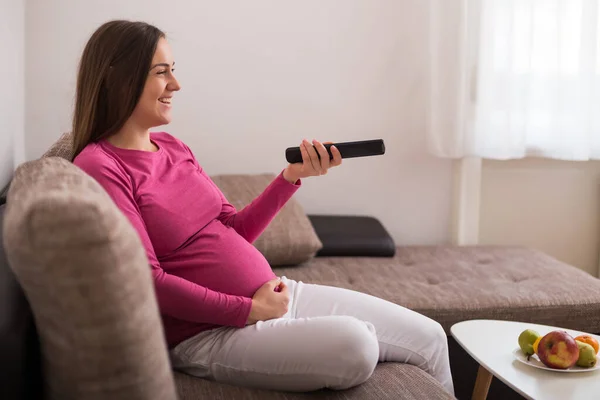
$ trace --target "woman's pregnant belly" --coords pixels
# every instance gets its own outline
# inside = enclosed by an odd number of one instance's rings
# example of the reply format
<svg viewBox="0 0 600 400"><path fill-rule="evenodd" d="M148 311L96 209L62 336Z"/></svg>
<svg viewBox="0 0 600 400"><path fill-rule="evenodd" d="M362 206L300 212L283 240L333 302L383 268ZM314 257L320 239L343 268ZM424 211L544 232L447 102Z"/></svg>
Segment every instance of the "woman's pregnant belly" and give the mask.
<svg viewBox="0 0 600 400"><path fill-rule="evenodd" d="M224 225L218 220L213 220L180 248L169 255L164 257L158 257L162 268L169 274L175 275L215 291L228 294L252 297L258 288L268 281L276 277L267 261L260 252L233 229Z"/></svg>

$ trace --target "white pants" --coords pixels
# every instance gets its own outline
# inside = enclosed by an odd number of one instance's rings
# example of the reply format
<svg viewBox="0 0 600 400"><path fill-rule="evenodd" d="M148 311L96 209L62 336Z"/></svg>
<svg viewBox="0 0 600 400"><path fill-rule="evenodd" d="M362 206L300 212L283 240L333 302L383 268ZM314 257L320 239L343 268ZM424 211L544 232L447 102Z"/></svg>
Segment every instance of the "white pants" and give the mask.
<svg viewBox="0 0 600 400"><path fill-rule="evenodd" d="M293 281L282 277L282 281L288 285L291 299L288 313L282 318L260 322L243 328L223 327L203 332L184 341L171 350L172 367L192 375L239 386L288 391L310 391L322 388L345 389L362 383L370 377L378 362L398 362L416 365L437 379L450 393L454 394L448 354L447 337L440 324L427 317L395 304L366 294L345 289Z"/></svg>

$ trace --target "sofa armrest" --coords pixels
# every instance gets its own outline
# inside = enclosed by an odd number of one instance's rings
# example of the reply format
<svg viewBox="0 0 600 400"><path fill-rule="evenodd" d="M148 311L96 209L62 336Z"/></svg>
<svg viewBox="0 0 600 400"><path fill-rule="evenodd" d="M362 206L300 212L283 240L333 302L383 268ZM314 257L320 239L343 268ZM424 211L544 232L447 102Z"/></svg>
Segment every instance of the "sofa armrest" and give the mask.
<svg viewBox="0 0 600 400"><path fill-rule="evenodd" d="M56 157L49 157L21 164L16 172L8 196L3 225L3 240L7 261L30 306L39 338L45 396L50 399L125 400L176 399L177 395L147 256L136 231L99 183L67 160Z"/></svg>

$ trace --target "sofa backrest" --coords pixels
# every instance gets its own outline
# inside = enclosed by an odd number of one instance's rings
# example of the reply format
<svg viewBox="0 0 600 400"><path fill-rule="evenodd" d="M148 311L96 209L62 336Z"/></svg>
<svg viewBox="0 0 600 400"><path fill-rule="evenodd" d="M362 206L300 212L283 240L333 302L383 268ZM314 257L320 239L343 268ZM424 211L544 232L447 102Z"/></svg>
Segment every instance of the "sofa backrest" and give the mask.
<svg viewBox="0 0 600 400"><path fill-rule="evenodd" d="M69 161L72 161L74 153L73 148L73 137L71 132L64 132L60 137L42 156L42 158L49 157L58 157L63 158Z"/></svg>

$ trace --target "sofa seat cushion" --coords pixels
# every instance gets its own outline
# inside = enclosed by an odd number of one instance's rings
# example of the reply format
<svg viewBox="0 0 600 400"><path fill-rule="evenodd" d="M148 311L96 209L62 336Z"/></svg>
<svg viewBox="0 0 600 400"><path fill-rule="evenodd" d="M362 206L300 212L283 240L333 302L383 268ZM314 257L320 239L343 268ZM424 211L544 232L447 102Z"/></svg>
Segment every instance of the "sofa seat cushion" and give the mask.
<svg viewBox="0 0 600 400"><path fill-rule="evenodd" d="M317 257L300 267L277 269L277 274L308 283L316 283L352 289L380 297L426 315L442 324L447 334L454 323L471 319L492 319L511 320L559 326L594 333L600 332L600 280L579 269L559 261L539 251L517 247L473 246L464 247L448 246L397 247L396 255L392 258L332 257Z"/></svg>
<svg viewBox="0 0 600 400"><path fill-rule="evenodd" d="M372 376L362 385L343 391L323 390L306 393L279 392L238 387L214 382L176 372L175 377L176 386L181 400L209 399L216 400L227 400L231 399L242 400L306 400L310 399L337 400L366 400L375 399L382 400L386 399L403 400L438 400L455 399L435 380L429 375L417 367L411 365L395 363L383 363L378 365Z"/></svg>

